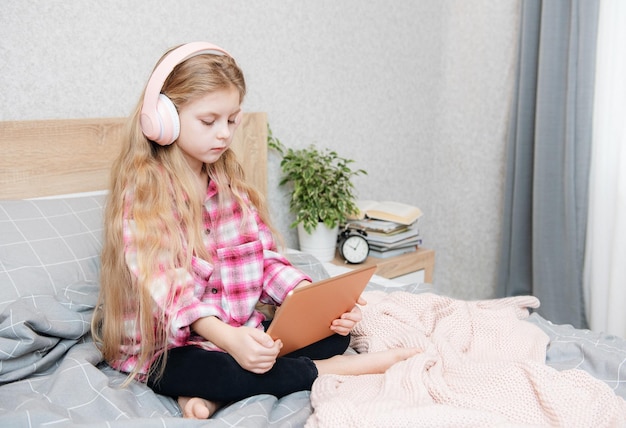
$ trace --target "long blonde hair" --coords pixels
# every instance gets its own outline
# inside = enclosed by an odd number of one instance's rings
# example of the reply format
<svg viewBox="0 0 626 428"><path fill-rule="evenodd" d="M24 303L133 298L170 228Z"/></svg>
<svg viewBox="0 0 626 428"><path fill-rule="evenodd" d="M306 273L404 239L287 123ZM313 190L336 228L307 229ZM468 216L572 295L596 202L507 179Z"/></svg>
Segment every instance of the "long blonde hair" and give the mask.
<svg viewBox="0 0 626 428"><path fill-rule="evenodd" d="M177 144L162 146L148 140L141 131L139 120L143 96L129 119L121 152L112 166L110 188L105 211L105 228L104 245L101 257L101 284L99 300L92 322L92 334L106 361L118 361L122 358L121 347L138 347L138 362L126 382L136 377L140 368L160 351L167 352L169 325L163 314L155 319L154 308L149 289L153 273L164 265L167 271L177 267L185 267L190 271L192 255L211 260L202 240L202 204L190 168ZM239 93L242 103L246 90L243 74L231 56L204 54L189 58L176 66L165 81L161 92L168 96L179 110L187 103L216 90L235 88ZM205 165L210 179L217 185L220 204L232 197L249 214L246 198L252 203L265 223L276 233L270 224L268 210L261 194L246 183L244 173L233 152L228 149L216 163ZM139 275L136 280L132 278L125 260L123 229L125 208L131 214L136 228L134 234ZM129 314L134 314L134 323L139 326L140 338L127 337L125 323ZM161 374L165 363L166 353L159 366L151 368L151 372ZM132 191L132 206L125 207L125 194Z"/></svg>

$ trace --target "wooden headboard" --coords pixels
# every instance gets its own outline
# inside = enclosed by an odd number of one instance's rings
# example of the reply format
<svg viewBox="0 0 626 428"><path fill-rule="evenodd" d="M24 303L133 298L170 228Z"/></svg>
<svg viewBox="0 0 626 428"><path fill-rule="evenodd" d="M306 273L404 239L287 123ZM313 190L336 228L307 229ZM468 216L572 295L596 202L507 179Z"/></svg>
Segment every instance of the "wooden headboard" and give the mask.
<svg viewBox="0 0 626 428"><path fill-rule="evenodd" d="M110 167L119 151L121 134L126 118L95 118L87 119L13 121L0 122L0 199L18 199L103 190L108 188ZM237 129L232 146L246 173L247 178L265 195L267 188L267 117L265 112L244 113L242 125Z"/></svg>

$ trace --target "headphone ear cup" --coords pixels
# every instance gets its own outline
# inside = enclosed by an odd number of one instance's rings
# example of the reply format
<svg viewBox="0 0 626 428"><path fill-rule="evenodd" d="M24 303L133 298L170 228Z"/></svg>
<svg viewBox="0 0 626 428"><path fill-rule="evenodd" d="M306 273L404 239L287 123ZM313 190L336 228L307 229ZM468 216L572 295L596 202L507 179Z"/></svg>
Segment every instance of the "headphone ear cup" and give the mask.
<svg viewBox="0 0 626 428"><path fill-rule="evenodd" d="M161 129L158 138L154 141L163 146L172 144L179 136L180 132L180 120L176 108L171 100L165 94L160 94L157 103L157 112Z"/></svg>

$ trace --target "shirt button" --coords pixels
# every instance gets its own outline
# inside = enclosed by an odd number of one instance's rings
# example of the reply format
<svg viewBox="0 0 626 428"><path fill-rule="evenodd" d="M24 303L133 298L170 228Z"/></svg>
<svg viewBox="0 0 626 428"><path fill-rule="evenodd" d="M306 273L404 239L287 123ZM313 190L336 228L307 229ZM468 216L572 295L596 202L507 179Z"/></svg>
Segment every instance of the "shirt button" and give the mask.
<svg viewBox="0 0 626 428"><path fill-rule="evenodd" d="M216 288L212 288L211 291L212 294L216 294L218 293L218 289Z"/></svg>

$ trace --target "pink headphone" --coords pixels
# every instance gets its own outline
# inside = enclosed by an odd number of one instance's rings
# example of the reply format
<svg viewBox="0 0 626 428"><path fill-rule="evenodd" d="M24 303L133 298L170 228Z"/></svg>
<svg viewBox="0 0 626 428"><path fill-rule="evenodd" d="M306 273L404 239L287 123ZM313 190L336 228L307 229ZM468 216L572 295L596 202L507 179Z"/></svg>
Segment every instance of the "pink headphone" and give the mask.
<svg viewBox="0 0 626 428"><path fill-rule="evenodd" d="M178 138L180 131L180 122L178 113L172 101L165 95L160 92L165 81L176 65L193 56L204 54L226 55L232 57L226 50L207 42L193 42L178 47L165 56L153 72L146 87L140 119L141 129L146 138L163 146L171 144Z"/></svg>

